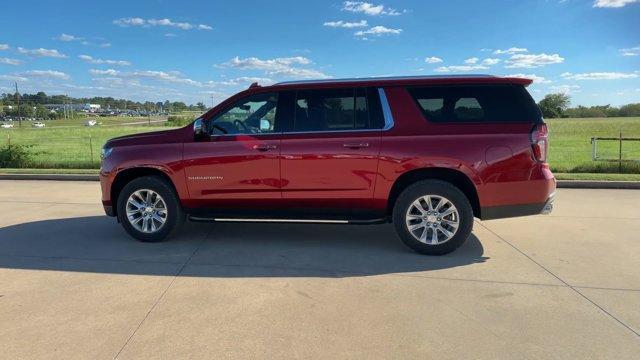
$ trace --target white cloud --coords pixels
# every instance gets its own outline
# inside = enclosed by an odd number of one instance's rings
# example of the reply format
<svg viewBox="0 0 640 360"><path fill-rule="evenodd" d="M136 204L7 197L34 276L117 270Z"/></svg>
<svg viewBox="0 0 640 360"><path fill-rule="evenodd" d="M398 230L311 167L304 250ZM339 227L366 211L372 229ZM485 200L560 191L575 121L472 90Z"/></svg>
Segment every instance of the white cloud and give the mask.
<svg viewBox="0 0 640 360"><path fill-rule="evenodd" d="M9 45L7 44L0 44L0 50L7 50L9 49Z"/></svg>
<svg viewBox="0 0 640 360"><path fill-rule="evenodd" d="M604 72L582 73L575 74L573 73L568 72L561 74L562 78L573 80L609 80L630 79L634 79L640 77L637 73L631 73L609 72Z"/></svg>
<svg viewBox="0 0 640 360"><path fill-rule="evenodd" d="M493 65L497 64L502 60L495 58L487 58L482 61L482 64L490 66Z"/></svg>
<svg viewBox="0 0 640 360"><path fill-rule="evenodd" d="M593 4L593 7L600 8L618 8L623 7L628 4L634 3L640 1L638 0L595 0Z"/></svg>
<svg viewBox="0 0 640 360"><path fill-rule="evenodd" d="M77 41L82 40L82 38L72 35L64 33L55 38L58 40L66 42Z"/></svg>
<svg viewBox="0 0 640 360"><path fill-rule="evenodd" d="M425 58L425 62L431 64L436 63L440 63L444 61L440 58L433 56L431 57L427 57Z"/></svg>
<svg viewBox="0 0 640 360"><path fill-rule="evenodd" d="M136 17L132 18L121 18L113 21L114 24L125 27L128 26L140 26L145 25L146 21L141 18Z"/></svg>
<svg viewBox="0 0 640 360"><path fill-rule="evenodd" d="M111 65L124 66L128 66L132 64L128 61L120 60L104 60L106 59L93 58L92 56L86 55L79 55L78 57L84 61L93 64L104 64Z"/></svg>
<svg viewBox="0 0 640 360"><path fill-rule="evenodd" d="M341 20L339 21L332 21L326 22L322 25L330 27L348 28L367 27L368 25L367 21L363 20L355 22L346 22Z"/></svg>
<svg viewBox="0 0 640 360"><path fill-rule="evenodd" d="M619 52L624 56L636 56L640 55L640 46L635 46L637 47L619 49Z"/></svg>
<svg viewBox="0 0 640 360"><path fill-rule="evenodd" d="M506 68L534 68L543 66L551 64L555 64L562 63L565 59L557 54L553 54L551 55L542 53L544 54L516 54L510 57L506 62Z"/></svg>
<svg viewBox="0 0 640 360"><path fill-rule="evenodd" d="M174 33L165 33L164 36L167 37L175 37L178 36Z"/></svg>
<svg viewBox="0 0 640 360"><path fill-rule="evenodd" d="M0 64L13 65L19 65L23 62L17 59L8 58L4 57L0 57Z"/></svg>
<svg viewBox="0 0 640 360"><path fill-rule="evenodd" d="M476 64L479 60L479 58L475 57L471 57L473 58L469 58L465 60L464 61L465 64Z"/></svg>
<svg viewBox="0 0 640 360"><path fill-rule="evenodd" d="M580 92L580 88L582 88L578 85L558 85L556 86L551 86L550 85L549 90L556 93L561 93L568 94Z"/></svg>
<svg viewBox="0 0 640 360"><path fill-rule="evenodd" d="M63 54L61 54L58 50L54 49L46 49L42 48L36 49L27 49L20 47L17 48L17 49L19 53L32 56L42 57L63 58L67 58L67 56Z"/></svg>
<svg viewBox="0 0 640 360"><path fill-rule="evenodd" d="M465 65L457 66L453 65L455 66L444 66L436 68L434 71L439 72L471 72L479 70L484 70L488 69L488 67L483 65Z"/></svg>
<svg viewBox="0 0 640 360"><path fill-rule="evenodd" d="M119 78L138 79L147 79L180 84L202 87L203 83L191 79L182 77L180 73L175 71L166 72L162 71L145 70L130 72L123 72L113 69L108 69L104 70L98 69L92 69L88 72L93 75L107 76L111 79Z"/></svg>
<svg viewBox="0 0 640 360"><path fill-rule="evenodd" d="M99 47L104 47L102 48L111 47L112 45L112 44L108 42L104 42L104 43L99 44Z"/></svg>
<svg viewBox="0 0 640 360"><path fill-rule="evenodd" d="M354 1L344 1L342 9L344 11L348 11L356 13L363 13L367 15L374 16L385 15L396 16L402 13L394 9L388 8L381 4L374 4L366 2ZM405 10L401 11L405 13Z"/></svg>
<svg viewBox="0 0 640 360"><path fill-rule="evenodd" d="M301 56L282 58L277 58L264 60L254 57L242 59L236 56L236 57L225 63L217 66L222 67L228 67L240 69L255 70L261 70L270 75L278 75L309 78L329 78L326 74L316 70L297 67L297 65L306 65L311 64L310 60Z"/></svg>
<svg viewBox="0 0 640 360"><path fill-rule="evenodd" d="M211 81L206 84L210 85L235 86L256 83L256 82L262 85L268 85L274 82L271 78L257 77L239 77L235 78L221 81Z"/></svg>
<svg viewBox="0 0 640 360"><path fill-rule="evenodd" d="M506 77L525 78L533 80L534 83L543 84L551 83L552 81L545 78L544 77L533 74L527 74L520 73L516 74L512 74L503 76Z"/></svg>
<svg viewBox="0 0 640 360"><path fill-rule="evenodd" d="M112 69L103 70L99 69L90 69L89 72L94 75L103 75L116 76L120 74L120 73L118 70Z"/></svg>
<svg viewBox="0 0 640 360"><path fill-rule="evenodd" d="M28 81L28 79L27 78L23 76L11 75L1 75L0 73L0 80L15 81Z"/></svg>
<svg viewBox="0 0 640 360"><path fill-rule="evenodd" d="M214 29L210 26L205 24L194 24L186 22L176 22L171 20L167 18L161 19L145 19L138 17L131 17L129 18L122 18L114 20L113 23L117 25L122 27L137 26L162 26L173 27L184 30L189 30L193 29L202 30L210 30Z"/></svg>
<svg viewBox="0 0 640 360"><path fill-rule="evenodd" d="M397 29L389 28L382 26L375 26L367 30L362 30L355 33L355 35L361 37L365 37L368 35L379 36L387 34L392 34L396 35L401 33L404 30L400 29Z"/></svg>
<svg viewBox="0 0 640 360"><path fill-rule="evenodd" d="M70 78L71 77L67 74L63 72L51 70L32 70L21 73L20 76L29 77L38 77L49 78L62 79L66 80Z"/></svg>
<svg viewBox="0 0 640 360"><path fill-rule="evenodd" d="M525 48L511 47L511 48L504 50L496 50L492 53L497 55L504 54L513 55L517 53L527 52L529 51Z"/></svg>
<svg viewBox="0 0 640 360"><path fill-rule="evenodd" d="M200 82L187 78L180 77L178 72L173 72L153 71L148 70L144 71L137 71L126 75L133 77L143 78L147 78L166 82L177 83L196 86L203 86Z"/></svg>

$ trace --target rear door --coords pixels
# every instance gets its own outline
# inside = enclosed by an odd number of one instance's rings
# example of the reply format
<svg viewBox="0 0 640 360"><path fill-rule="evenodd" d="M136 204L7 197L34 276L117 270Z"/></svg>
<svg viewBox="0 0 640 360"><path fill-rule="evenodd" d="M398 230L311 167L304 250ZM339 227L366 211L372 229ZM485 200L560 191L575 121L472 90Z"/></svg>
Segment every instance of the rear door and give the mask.
<svg viewBox="0 0 640 360"><path fill-rule="evenodd" d="M375 89L357 88L301 90L290 94L291 104L288 127L283 134L281 144L281 163L282 195L289 206L304 208L329 208L358 207L372 198L375 185L383 119L379 111L380 107L379 99Z"/></svg>

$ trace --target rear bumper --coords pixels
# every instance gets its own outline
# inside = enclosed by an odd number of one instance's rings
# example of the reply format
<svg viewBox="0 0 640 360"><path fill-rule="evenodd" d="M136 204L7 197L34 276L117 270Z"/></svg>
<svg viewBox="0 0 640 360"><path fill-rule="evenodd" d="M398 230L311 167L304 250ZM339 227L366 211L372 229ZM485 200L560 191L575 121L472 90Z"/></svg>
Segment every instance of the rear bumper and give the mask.
<svg viewBox="0 0 640 360"><path fill-rule="evenodd" d="M546 201L542 203L509 205L501 206L483 207L481 210L481 220L487 220L515 217L544 214L549 214L553 209L553 205L556 195L555 191L549 195Z"/></svg>

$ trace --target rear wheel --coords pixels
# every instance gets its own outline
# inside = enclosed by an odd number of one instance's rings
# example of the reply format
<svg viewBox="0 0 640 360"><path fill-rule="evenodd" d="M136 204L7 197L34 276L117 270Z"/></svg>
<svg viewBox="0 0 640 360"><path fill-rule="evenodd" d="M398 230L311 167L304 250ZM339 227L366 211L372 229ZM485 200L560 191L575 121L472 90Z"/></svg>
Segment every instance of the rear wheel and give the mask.
<svg viewBox="0 0 640 360"><path fill-rule="evenodd" d="M405 244L417 252L429 255L442 255L453 251L465 242L471 232L473 224L473 212L467 197L456 187L447 182L436 180L424 180L411 185L402 192L396 201L393 212L393 220L397 233Z"/></svg>
<svg viewBox="0 0 640 360"><path fill-rule="evenodd" d="M118 219L129 235L141 241L148 242L159 242L171 235L182 223L185 217L182 211L178 198L171 186L163 179L151 176L134 179L126 185L119 194L117 206Z"/></svg>

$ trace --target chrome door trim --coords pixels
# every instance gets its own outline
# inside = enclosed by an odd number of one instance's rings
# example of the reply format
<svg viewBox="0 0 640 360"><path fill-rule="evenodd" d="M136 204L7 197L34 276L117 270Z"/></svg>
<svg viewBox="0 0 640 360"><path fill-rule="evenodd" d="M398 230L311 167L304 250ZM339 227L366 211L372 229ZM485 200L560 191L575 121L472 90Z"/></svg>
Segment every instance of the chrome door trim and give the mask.
<svg viewBox="0 0 640 360"><path fill-rule="evenodd" d="M386 97L385 90L382 88L378 88L378 91L382 108L385 124L382 130L385 131L391 129L394 125L394 121L388 101Z"/></svg>

